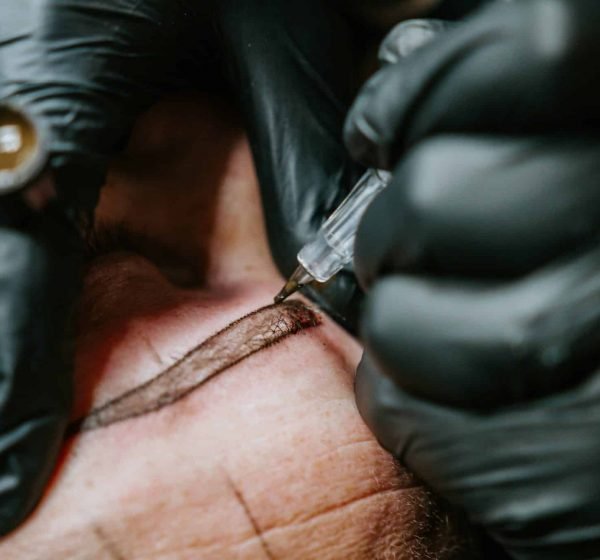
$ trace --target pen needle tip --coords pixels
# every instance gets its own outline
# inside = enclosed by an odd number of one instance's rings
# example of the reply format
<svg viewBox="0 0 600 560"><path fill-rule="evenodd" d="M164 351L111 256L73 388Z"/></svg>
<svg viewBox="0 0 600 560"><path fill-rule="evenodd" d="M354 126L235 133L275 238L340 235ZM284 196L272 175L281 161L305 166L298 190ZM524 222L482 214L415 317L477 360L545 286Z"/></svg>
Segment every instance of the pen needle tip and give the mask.
<svg viewBox="0 0 600 560"><path fill-rule="evenodd" d="M296 282L292 281L288 281L279 293L275 296L274 301L277 304L282 302L287 299L287 298L298 290L300 286Z"/></svg>
<svg viewBox="0 0 600 560"><path fill-rule="evenodd" d="M286 293L285 289L281 291L275 296L274 301L277 304L282 303L290 294Z"/></svg>

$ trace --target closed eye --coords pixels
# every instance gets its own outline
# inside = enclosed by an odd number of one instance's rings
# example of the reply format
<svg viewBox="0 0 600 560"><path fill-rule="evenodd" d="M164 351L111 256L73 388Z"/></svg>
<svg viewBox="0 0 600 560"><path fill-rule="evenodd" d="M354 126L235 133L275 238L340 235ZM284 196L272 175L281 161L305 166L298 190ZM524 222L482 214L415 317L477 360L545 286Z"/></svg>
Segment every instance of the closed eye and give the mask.
<svg viewBox="0 0 600 560"><path fill-rule="evenodd" d="M199 262L175 247L148 233L133 230L123 223L116 223L106 224L100 223L89 229L85 234L86 255L89 262L106 255L117 253L131 253L145 258L152 263L175 285L188 288L201 286L202 281Z"/></svg>

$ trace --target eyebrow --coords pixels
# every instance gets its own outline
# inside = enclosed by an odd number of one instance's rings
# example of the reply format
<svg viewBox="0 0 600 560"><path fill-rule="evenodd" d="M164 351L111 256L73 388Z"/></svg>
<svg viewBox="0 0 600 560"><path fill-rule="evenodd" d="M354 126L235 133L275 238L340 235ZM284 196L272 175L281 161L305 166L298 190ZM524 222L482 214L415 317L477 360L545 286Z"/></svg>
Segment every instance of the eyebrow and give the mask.
<svg viewBox="0 0 600 560"><path fill-rule="evenodd" d="M273 345L294 334L321 324L321 317L311 308L296 299L261 308L232 323L191 350L171 366L147 382L123 394L92 410L87 416L72 423L67 430L67 436L82 432L96 429L154 412L174 403L198 388L212 378L254 354Z"/></svg>

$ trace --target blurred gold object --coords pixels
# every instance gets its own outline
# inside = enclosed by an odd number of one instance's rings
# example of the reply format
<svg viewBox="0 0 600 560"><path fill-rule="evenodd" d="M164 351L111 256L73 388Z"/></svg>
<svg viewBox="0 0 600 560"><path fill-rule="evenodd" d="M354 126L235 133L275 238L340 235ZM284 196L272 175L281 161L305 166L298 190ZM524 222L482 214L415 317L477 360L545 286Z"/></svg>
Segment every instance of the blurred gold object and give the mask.
<svg viewBox="0 0 600 560"><path fill-rule="evenodd" d="M0 194L19 190L27 186L40 175L46 163L47 157L44 145L44 139L41 130L30 116L10 105L0 104Z"/></svg>

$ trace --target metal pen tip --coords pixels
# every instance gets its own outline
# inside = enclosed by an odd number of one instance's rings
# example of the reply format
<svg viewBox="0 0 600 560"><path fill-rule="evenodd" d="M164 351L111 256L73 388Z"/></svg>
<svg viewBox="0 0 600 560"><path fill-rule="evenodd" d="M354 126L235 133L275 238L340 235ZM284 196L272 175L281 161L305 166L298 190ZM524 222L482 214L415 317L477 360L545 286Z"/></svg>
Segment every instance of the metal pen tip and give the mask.
<svg viewBox="0 0 600 560"><path fill-rule="evenodd" d="M275 296L274 301L276 303L281 303L297 291L298 291L301 286L297 283L295 281L289 280L278 294Z"/></svg>
<svg viewBox="0 0 600 560"><path fill-rule="evenodd" d="M288 280L280 292L275 296L274 301L276 303L281 303L296 292L305 285L313 281L315 279L301 266L299 266Z"/></svg>

